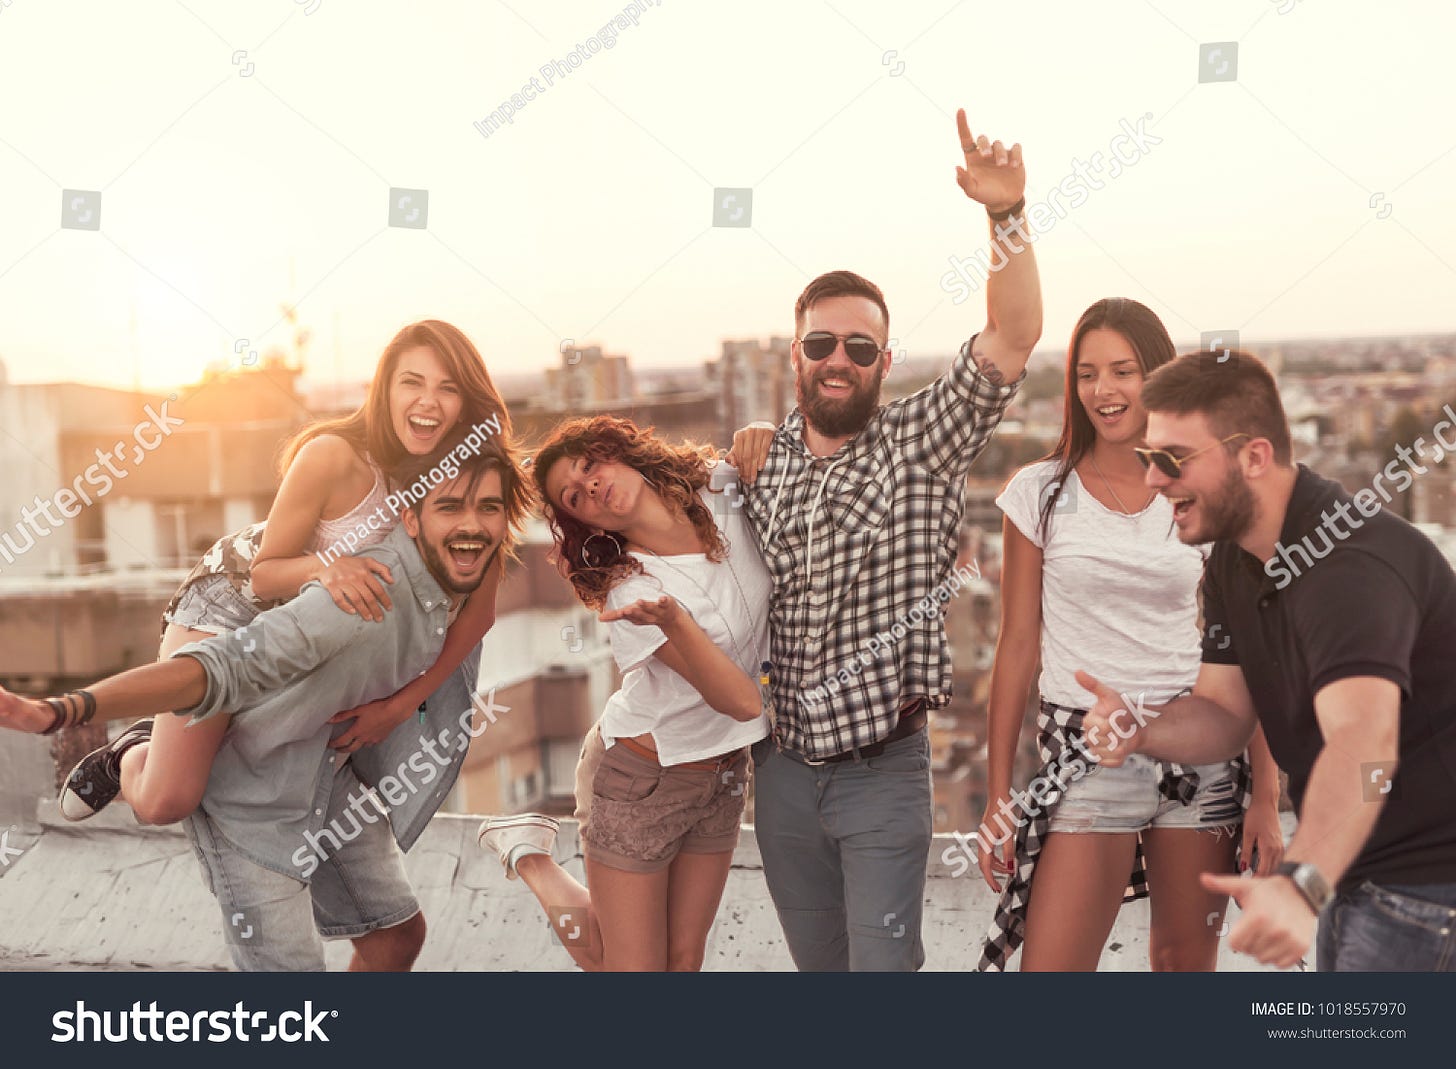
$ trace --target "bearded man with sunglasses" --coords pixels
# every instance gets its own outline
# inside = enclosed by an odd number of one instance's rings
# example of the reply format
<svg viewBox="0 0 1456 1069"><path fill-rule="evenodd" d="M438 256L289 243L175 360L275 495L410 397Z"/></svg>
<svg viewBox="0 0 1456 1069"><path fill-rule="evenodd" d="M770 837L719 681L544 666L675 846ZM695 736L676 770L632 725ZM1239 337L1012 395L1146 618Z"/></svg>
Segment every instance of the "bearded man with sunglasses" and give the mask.
<svg viewBox="0 0 1456 1069"><path fill-rule="evenodd" d="M1142 389L1149 447L1138 451L1148 469L1147 484L1171 500L1179 538L1187 544L1214 543L1203 580L1205 629L1202 665L1192 695L1128 716L1123 698L1083 671L1077 680L1098 698L1082 724L1091 754L1112 767L1134 752L1188 764L1223 760L1243 749L1257 722L1288 781L1300 825L1274 875L1248 879L1205 873L1204 888L1234 897L1243 912L1230 934L1229 947L1285 969L1300 962L1316 939L1320 971L1450 971L1456 967L1456 604L1456 575L1435 544L1380 504L1396 460L1355 496L1292 460L1288 427L1272 374L1252 355L1231 352L1232 361L1192 353L1155 370Z"/></svg>
<svg viewBox="0 0 1456 1069"><path fill-rule="evenodd" d="M987 280L987 326L964 344L946 374L912 396L881 406L879 388L891 369L888 311L879 287L846 270L815 278L797 299L791 356L798 406L779 427L739 432L732 457L746 485L745 504L772 577L770 683L775 713L775 733L754 748L756 833L766 877L795 965L803 971L912 971L924 963L920 916L933 826L927 712L949 703L951 671L941 606L949 599L967 473L1014 397L1043 324L1036 260L1023 226L1025 176L1019 147L972 136L963 110L956 119L965 163L955 169L961 190L987 210L997 268Z"/></svg>

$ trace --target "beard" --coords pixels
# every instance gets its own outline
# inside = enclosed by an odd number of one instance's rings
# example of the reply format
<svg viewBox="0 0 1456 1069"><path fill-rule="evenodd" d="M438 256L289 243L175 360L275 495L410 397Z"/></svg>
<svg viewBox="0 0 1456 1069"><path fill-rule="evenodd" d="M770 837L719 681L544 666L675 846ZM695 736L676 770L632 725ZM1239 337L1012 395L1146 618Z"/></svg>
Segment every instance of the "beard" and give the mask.
<svg viewBox="0 0 1456 1069"><path fill-rule="evenodd" d="M1233 542L1242 537L1253 524L1256 512L1256 502L1252 492L1238 467L1231 464L1217 498L1205 497L1202 502L1203 522L1195 540L1199 543L1223 541Z"/></svg>
<svg viewBox="0 0 1456 1069"><path fill-rule="evenodd" d="M467 595L473 593L482 583L485 575L490 569L499 550L499 545L491 548L489 539L483 535L477 540L486 542L485 563L478 578L459 583L452 579L449 564L432 544L421 539L417 539L417 544L428 570L440 585L447 595Z"/></svg>
<svg viewBox="0 0 1456 1069"><path fill-rule="evenodd" d="M808 423L816 432L830 439L856 435L866 424L879 406L881 389L881 377L875 374L868 383L859 384L854 376L846 375L854 385L847 396L837 400L824 397L815 387L820 380L830 374L826 368L816 375L806 360L803 371L795 379L796 400Z"/></svg>

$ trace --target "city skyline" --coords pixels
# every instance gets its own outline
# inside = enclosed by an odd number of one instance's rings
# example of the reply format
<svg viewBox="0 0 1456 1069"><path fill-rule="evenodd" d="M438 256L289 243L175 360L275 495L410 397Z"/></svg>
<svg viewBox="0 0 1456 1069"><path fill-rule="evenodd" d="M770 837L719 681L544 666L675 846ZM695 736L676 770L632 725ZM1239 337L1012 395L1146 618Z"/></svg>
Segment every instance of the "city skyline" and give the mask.
<svg viewBox="0 0 1456 1069"><path fill-rule="evenodd" d="M721 340L789 334L793 299L813 274L848 265L881 283L891 306L891 338L913 358L951 352L984 318L975 258L988 246L980 211L954 187L954 109L966 106L974 130L1024 143L1032 204L1044 204L1037 247L1048 314L1040 349L1059 350L1083 306L1114 293L1148 302L1180 341L1236 329L1247 342L1443 333L1455 269L1456 211L1443 194L1456 166L1456 131L1416 105L1441 94L1442 52L1456 15L1407 2L1370 15L1356 3L1241 0L1208 8L1126 1L1111 15L1065 2L1035 3L1016 16L1026 38L1017 49L979 46L999 15L981 4L922 3L887 10L851 0L798 7L563 3L543 12L445 2L418 6L403 17L385 5L274 1L240 10L209 0L123 12L98 5L11 4L0 21L0 93L31 102L0 122L0 178L10 195L0 214L0 354L12 379L161 387L196 380L206 365L290 345L286 304L311 331L310 381L366 379L389 336L410 320L438 316L462 326L498 374L538 373L557 362L562 345L602 343L643 369L691 368L717 356Z"/></svg>

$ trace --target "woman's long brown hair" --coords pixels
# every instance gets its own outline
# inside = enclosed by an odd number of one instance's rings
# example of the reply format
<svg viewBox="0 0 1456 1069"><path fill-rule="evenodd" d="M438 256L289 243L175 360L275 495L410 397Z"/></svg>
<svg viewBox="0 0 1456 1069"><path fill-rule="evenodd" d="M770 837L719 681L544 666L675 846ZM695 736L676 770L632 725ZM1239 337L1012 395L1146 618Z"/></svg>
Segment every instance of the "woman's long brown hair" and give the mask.
<svg viewBox="0 0 1456 1069"><path fill-rule="evenodd" d="M1096 431L1077 393L1077 362L1081 343L1086 334L1095 329L1110 329L1121 335L1135 352L1139 366L1145 379L1153 370L1176 357L1176 350L1164 324L1152 310L1135 300L1124 298L1101 299L1085 310L1077 323L1069 345L1065 376L1064 417L1060 436L1055 448L1040 461L1057 461L1057 471L1050 486L1063 487L1071 471L1090 450L1096 441ZM1059 493L1044 493L1039 518L1039 534L1045 540Z"/></svg>
<svg viewBox="0 0 1456 1069"><path fill-rule="evenodd" d="M427 320L407 325L395 335L382 353L363 405L351 415L312 423L298 431L282 448L279 469L283 474L306 443L323 434L337 435L387 473L394 475L403 465L412 464L412 456L397 437L390 418L390 388L401 354L420 345L433 350L461 391L462 405L457 425L468 429L497 415L500 422L499 441L509 449L511 426L506 407L488 372L477 348L460 329L443 321Z"/></svg>

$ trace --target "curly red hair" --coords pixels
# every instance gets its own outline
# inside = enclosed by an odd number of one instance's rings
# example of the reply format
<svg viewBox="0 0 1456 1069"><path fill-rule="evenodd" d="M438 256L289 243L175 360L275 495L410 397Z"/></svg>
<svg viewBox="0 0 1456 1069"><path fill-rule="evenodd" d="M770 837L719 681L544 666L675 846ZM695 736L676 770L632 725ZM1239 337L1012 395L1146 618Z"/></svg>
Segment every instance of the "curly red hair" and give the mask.
<svg viewBox="0 0 1456 1069"><path fill-rule="evenodd" d="M722 561L727 551L710 511L698 495L709 482L708 461L717 458L713 448L689 443L673 446L626 418L604 415L572 419L556 427L531 462L531 470L555 543L556 564L560 573L571 583L581 603L597 611L604 607L609 590L628 576L643 572L641 564L624 551L595 568L583 560L582 545L595 531L557 507L546 494L546 477L557 461L584 459L620 462L638 471L671 510L690 520L710 561Z"/></svg>

